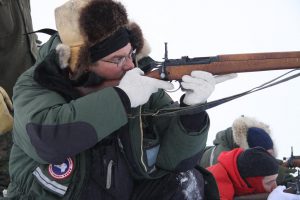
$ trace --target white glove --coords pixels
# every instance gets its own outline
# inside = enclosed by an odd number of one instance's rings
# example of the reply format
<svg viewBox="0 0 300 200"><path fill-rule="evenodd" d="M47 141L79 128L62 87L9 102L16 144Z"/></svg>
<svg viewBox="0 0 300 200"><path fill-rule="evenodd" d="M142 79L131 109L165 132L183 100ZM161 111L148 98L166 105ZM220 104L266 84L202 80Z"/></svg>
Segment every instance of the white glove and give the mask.
<svg viewBox="0 0 300 200"><path fill-rule="evenodd" d="M267 200L300 200L300 195L292 194L284 192L284 190L287 188L284 186L277 186L269 195Z"/></svg>
<svg viewBox="0 0 300 200"><path fill-rule="evenodd" d="M166 89L164 90L169 90L173 89L173 85L169 82L164 81L144 76L143 77L144 73L141 69L137 68L135 68L126 72L124 76L121 80L118 86L117 86L125 92L129 98L131 103L131 107L137 107L137 106L145 104L149 99L152 93L153 93L157 92L159 88Z"/></svg>
<svg viewBox="0 0 300 200"><path fill-rule="evenodd" d="M187 90L184 97L183 102L184 103L188 105L192 105L206 102L208 98L212 93L214 91L215 85L215 84L220 83L225 81L236 77L238 75L234 73L230 74L217 76L213 76L211 73L203 71L192 71L191 75L184 75L182 78L182 82L181 84L182 88Z"/></svg>

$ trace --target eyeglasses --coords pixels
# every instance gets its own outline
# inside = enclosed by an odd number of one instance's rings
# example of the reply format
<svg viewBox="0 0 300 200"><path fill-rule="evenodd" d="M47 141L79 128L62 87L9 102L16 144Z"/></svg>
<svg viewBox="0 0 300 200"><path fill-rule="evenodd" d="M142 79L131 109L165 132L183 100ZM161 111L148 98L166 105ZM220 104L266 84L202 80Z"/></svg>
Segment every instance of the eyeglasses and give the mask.
<svg viewBox="0 0 300 200"><path fill-rule="evenodd" d="M120 57L113 60L109 60L101 59L101 61L109 63L116 64L118 68L119 67L122 67L125 63L128 60L126 59L131 59L132 61L135 57L136 49L131 49L131 50L127 56Z"/></svg>

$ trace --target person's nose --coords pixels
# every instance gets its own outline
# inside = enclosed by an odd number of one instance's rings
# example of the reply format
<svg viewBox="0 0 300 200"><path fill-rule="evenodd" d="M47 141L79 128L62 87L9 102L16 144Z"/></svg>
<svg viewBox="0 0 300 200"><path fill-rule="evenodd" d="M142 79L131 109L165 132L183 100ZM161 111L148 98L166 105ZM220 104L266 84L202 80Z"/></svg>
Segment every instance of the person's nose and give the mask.
<svg viewBox="0 0 300 200"><path fill-rule="evenodd" d="M276 182L272 185L271 192L277 187L277 183Z"/></svg>
<svg viewBox="0 0 300 200"><path fill-rule="evenodd" d="M123 70L126 71L130 70L134 68L134 64L132 59L128 58L126 58L126 60L123 66L122 67Z"/></svg>

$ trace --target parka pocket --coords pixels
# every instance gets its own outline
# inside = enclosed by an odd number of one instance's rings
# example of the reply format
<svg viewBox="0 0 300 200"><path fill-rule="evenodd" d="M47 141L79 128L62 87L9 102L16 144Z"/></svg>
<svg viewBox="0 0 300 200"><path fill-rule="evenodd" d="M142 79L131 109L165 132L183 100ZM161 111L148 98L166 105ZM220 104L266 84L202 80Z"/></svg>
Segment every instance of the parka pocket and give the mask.
<svg viewBox="0 0 300 200"><path fill-rule="evenodd" d="M131 191L133 187L133 181L130 172L118 145L116 138L114 138L103 141L95 146L92 151L92 160L91 179L103 188L107 192L116 199L129 199Z"/></svg>

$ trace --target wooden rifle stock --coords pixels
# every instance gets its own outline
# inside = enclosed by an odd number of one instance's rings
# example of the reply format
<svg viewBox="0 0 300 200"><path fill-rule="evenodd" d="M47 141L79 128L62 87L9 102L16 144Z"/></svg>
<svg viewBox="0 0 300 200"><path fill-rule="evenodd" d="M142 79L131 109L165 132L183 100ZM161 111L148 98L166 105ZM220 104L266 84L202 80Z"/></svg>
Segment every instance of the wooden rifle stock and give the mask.
<svg viewBox="0 0 300 200"><path fill-rule="evenodd" d="M215 75L220 75L232 73L250 72L261 71L274 70L291 69L300 68L300 51L292 51L290 52L274 52L260 53L238 54L219 55L214 57L205 57L193 58L183 57L180 59L167 59L160 64L165 72L166 76L163 80L181 80L183 75L189 75L192 71L196 70L200 70L209 72ZM103 88L109 86L115 86L119 84L119 80L109 80L104 82L101 86L97 86L89 89L94 90ZM146 72L146 76L158 79L162 79L161 76L161 69L155 69L147 73ZM203 60L208 60L204 62Z"/></svg>
<svg viewBox="0 0 300 200"><path fill-rule="evenodd" d="M274 70L289 69L300 68L300 51L296 51L292 52L274 52L264 53L242 54L220 55L215 57L216 61L206 64L196 64L184 65L170 66L166 66L167 80L180 80L183 75L188 74L195 70L200 70L209 72L215 75L219 75L233 73L248 72L261 71ZM159 70L155 70L148 73L146 75L155 78L160 79Z"/></svg>

